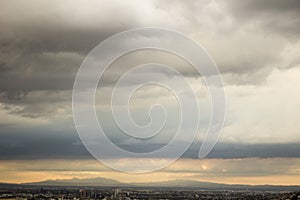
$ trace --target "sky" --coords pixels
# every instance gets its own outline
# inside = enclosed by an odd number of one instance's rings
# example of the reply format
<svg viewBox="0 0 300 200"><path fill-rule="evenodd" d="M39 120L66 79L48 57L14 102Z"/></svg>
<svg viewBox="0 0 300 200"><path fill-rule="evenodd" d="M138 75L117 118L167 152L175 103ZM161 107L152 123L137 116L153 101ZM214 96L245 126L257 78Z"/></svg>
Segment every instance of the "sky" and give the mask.
<svg viewBox="0 0 300 200"><path fill-rule="evenodd" d="M0 4L0 167L0 182L25 182L36 181L52 178L81 178L101 176L127 182L157 181L175 179L187 179L231 183L264 184L300 184L300 91L300 2L296 0L243 0L214 1L210 0L191 1L167 0L153 0L79 1L28 1L2 0ZM108 97L120 75L133 66L154 61L170 65L182 73L196 91L200 101L201 119L197 141L183 154L182 158L168 167L155 172L135 175L116 171L105 166L93 158L84 147L76 131L72 113L72 90L76 74L81 64L90 51L102 41L112 35L130 29L143 27L157 27L173 29L182 32L203 46L217 65L223 78L226 97L226 117L223 131L218 143L206 159L197 159L198 149L210 116L209 94L198 73L185 61L171 54L159 51L145 50L134 52L120 58L114 62L105 74L97 90L96 99L97 116L109 134L109 138L124 149L138 152L150 150L169 141L178 123L176 101L166 90L157 86L144 88L136 92L130 104L134 119L140 124L146 124L148 120L146 113L151 104L160 102L164 105L171 116L162 134L146 142L128 138L117 129L107 111L109 103ZM135 76L133 80L141 80L148 76L169 81L172 85L178 83L177 77L162 71L144 72ZM140 165L155 165L167 158L159 157L152 160L120 158L114 162L123 166Z"/></svg>

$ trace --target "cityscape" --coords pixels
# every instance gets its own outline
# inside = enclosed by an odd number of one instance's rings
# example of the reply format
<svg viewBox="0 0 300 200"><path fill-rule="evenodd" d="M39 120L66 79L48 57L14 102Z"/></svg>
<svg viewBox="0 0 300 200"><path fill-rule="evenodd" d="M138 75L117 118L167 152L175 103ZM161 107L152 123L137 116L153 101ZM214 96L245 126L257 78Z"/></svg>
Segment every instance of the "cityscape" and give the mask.
<svg viewBox="0 0 300 200"><path fill-rule="evenodd" d="M164 182L138 183L124 183L100 177L97 178L89 179L78 179L78 178L58 180L48 180L44 181L19 184L0 184L0 199L5 200L149 200L153 199L168 200L176 199L180 200L189 199L229 199L256 199L261 200L265 199L292 200L300 200L300 186L266 185L232 185L207 182L193 181L195 182L180 180Z"/></svg>
<svg viewBox="0 0 300 200"><path fill-rule="evenodd" d="M163 200L176 199L180 200L191 199L223 200L221 199L231 200L244 199L249 200L253 199L260 200L274 199L279 200L300 200L300 192L290 191L230 191L232 190L224 191L216 191L194 190L186 188L162 188L164 189L156 188L112 188L108 187L98 188L89 188L81 189L74 187L33 187L18 187L16 188L1 188L0 193L0 199L5 200L153 200L158 199Z"/></svg>

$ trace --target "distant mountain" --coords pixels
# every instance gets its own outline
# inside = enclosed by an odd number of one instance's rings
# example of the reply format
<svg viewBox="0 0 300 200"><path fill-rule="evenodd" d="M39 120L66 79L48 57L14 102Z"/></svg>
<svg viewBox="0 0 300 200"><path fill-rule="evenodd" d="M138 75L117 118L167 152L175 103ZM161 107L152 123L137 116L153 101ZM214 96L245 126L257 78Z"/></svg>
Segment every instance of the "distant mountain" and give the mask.
<svg viewBox="0 0 300 200"><path fill-rule="evenodd" d="M154 182L138 183L132 183L133 185L140 186L146 186L153 187L157 186L160 187L189 187L214 188L219 188L223 186L227 186L229 185L216 183L210 182L206 182L191 180L171 180L169 181Z"/></svg>
<svg viewBox="0 0 300 200"><path fill-rule="evenodd" d="M210 182L205 182L193 180L173 180L169 181L155 182L142 183L136 184L138 183L132 183L137 186L160 187L172 187L191 188L207 190L243 190L264 191L269 191L267 190L274 191L291 190L296 191L300 191L300 186L296 185L287 186L283 185L254 185L232 184L226 184Z"/></svg>
<svg viewBox="0 0 300 200"><path fill-rule="evenodd" d="M19 184L13 183L5 183L1 182L0 185L0 187L5 188L11 187L15 187L19 186Z"/></svg>
<svg viewBox="0 0 300 200"><path fill-rule="evenodd" d="M85 186L105 186L128 187L149 187L172 188L190 188L208 190L259 190L264 191L271 190L269 191L278 190L296 190L300 191L300 186L288 186L266 185L258 185L254 186L250 185L234 184L225 184L209 182L205 182L192 180L174 180L168 181L154 182L134 183L136 182L128 183L124 183L111 179L99 177L95 178L81 179L77 178L69 179L65 179L47 180L39 182L25 183L20 185L41 186L78 186L76 187Z"/></svg>
<svg viewBox="0 0 300 200"><path fill-rule="evenodd" d="M221 184L209 182L205 182L190 180L174 180L168 181L154 182L134 183L136 182L128 183L124 183L111 179L110 179L99 177L95 178L81 179L78 178L66 179L57 179L53 180L51 179L39 182L24 183L23 185L49 186L127 186L148 187L190 187L213 188L227 186L226 184Z"/></svg>
<svg viewBox="0 0 300 200"><path fill-rule="evenodd" d="M51 179L39 182L24 183L23 185L27 185L44 186L126 186L126 184L112 179L110 179L99 177L95 177L97 178L78 179L80 178L64 179L57 179L53 180Z"/></svg>

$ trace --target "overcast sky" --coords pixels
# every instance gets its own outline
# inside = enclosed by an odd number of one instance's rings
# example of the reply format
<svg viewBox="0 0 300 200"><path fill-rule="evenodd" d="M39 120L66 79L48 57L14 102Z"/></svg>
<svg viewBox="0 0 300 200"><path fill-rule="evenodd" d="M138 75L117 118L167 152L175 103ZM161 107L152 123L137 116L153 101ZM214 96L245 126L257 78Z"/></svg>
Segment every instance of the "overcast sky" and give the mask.
<svg viewBox="0 0 300 200"><path fill-rule="evenodd" d="M242 169L245 158L255 172L253 177L269 175L270 180L278 175L300 177L299 165L300 151L300 87L300 0L246 0L212 1L208 0L194 1L164 0L102 1L15 1L0 1L0 152L1 166L0 181L22 182L27 173L40 170L50 160L60 163L56 159L67 159L76 162L94 162L81 143L76 131L72 116L72 89L76 73L83 60L94 47L109 36L128 29L151 26L174 29L182 32L202 45L207 51L219 68L224 81L227 102L226 107L227 111L224 129L220 141L204 162L210 162L211 166L223 165L229 167L220 174L218 169L212 167L208 174L213 174L217 181L227 177L226 182L240 182L236 178L231 180L228 176L246 177L253 172ZM112 89L119 75L133 65L155 61L167 64L179 70L193 86L201 100L203 118L198 132L203 133L209 118L209 96L204 84L198 85L201 78L189 64L164 52L140 51L123 57L116 61L106 73L96 95L98 116L110 134L110 138L123 148L134 151L142 151L158 147L169 140L178 121L177 117L171 118L164 134L142 145L137 141L126 138L111 122L107 112L109 101L106 96ZM145 114L147 106L154 102L161 102L167 105L172 117L176 113L174 97L161 88L153 87L138 91L131 105L135 119L142 124L148 120ZM184 163L196 162L199 145L193 144L176 166L182 177L189 178ZM204 171L193 170L193 179L210 179ZM161 75L162 72L153 72L152 77L168 79L176 85L177 78ZM57 172L56 177L84 176L73 169L63 175ZM113 171L105 170L104 176L109 172L109 176L127 181L126 175L113 175ZM267 168L272 164L279 167L258 172L259 168L254 163ZM27 164L43 158L36 168L30 168ZM8 166L19 172L6 177ZM281 161L294 163L289 169L289 174L283 174L288 168ZM172 173L176 172L171 167L158 173ZM140 79L150 75L146 72L135 78ZM235 171L241 169L239 174L225 173L229 170ZM69 171L63 168L57 169L49 169L49 171ZM85 169L90 172L98 171L94 169Z"/></svg>

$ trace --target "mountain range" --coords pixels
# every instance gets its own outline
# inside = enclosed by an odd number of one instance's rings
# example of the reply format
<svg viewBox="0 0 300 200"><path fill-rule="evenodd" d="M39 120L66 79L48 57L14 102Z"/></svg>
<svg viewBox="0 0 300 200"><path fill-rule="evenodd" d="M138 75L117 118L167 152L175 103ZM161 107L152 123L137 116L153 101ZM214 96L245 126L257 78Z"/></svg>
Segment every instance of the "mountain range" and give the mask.
<svg viewBox="0 0 300 200"><path fill-rule="evenodd" d="M56 180L51 179L39 182L22 183L21 185L30 186L59 186L82 187L100 187L104 186L121 187L149 187L172 188L190 188L208 190L300 190L300 186L268 185L254 185L256 186L251 185L233 184L226 184L210 182L206 182L193 180L174 180L157 182L153 182L135 183L137 182L126 183L120 182L116 180L100 177L95 178L79 179L80 178L64 179L54 179Z"/></svg>

